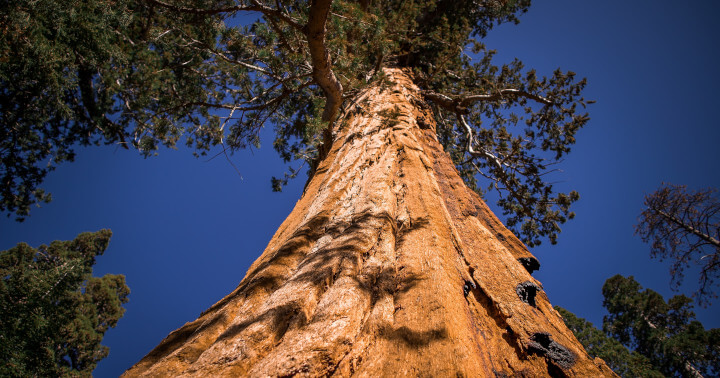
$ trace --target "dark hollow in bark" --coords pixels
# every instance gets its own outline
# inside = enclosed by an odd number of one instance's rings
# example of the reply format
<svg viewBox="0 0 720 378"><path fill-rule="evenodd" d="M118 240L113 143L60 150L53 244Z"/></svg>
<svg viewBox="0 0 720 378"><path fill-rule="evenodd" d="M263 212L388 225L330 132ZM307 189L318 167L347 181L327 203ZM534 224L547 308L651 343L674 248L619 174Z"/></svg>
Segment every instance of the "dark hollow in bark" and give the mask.
<svg viewBox="0 0 720 378"><path fill-rule="evenodd" d="M577 356L567 348L553 340L551 335L547 333L542 332L536 333L531 337L531 341L527 348L531 353L543 356L559 367L565 370L570 368L575 363Z"/></svg>
<svg viewBox="0 0 720 378"><path fill-rule="evenodd" d="M532 274L535 271L539 270L540 266L539 262L536 258L532 257L522 257L518 259L518 260L528 272Z"/></svg>
<svg viewBox="0 0 720 378"><path fill-rule="evenodd" d="M536 307L536 295L540 289L537 285L530 281L526 281L517 285L516 292L519 298L524 302L528 304L533 307Z"/></svg>

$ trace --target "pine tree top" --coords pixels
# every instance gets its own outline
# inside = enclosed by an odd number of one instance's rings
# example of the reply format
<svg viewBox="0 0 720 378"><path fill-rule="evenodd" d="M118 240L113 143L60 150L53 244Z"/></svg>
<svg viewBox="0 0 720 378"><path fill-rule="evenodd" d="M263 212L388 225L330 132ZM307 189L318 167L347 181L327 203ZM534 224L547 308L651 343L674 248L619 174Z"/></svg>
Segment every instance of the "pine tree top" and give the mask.
<svg viewBox="0 0 720 378"><path fill-rule="evenodd" d="M100 344L106 331L115 326L124 313L123 304L128 302L129 290L122 275L107 274L102 277L92 277L92 269L96 258L106 250L112 233L109 229L91 233L82 233L71 241L55 241L48 245L33 248L23 242L6 251L0 251L0 359L0 376L89 376L99 361L108 356L109 348Z"/></svg>

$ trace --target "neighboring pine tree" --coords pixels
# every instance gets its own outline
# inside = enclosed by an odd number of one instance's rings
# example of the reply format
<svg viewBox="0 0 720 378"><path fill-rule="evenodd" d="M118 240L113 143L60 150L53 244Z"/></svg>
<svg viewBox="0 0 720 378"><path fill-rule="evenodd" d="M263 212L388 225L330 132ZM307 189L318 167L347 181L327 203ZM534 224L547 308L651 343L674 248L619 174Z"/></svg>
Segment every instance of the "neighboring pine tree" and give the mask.
<svg viewBox="0 0 720 378"><path fill-rule="evenodd" d="M582 318L578 318L567 310L557 307L566 323L586 349L590 355L603 358L614 371L623 376L631 377L640 376L680 376L684 377L715 376L720 372L720 329L705 330L692 311L692 300L682 295L672 297L666 302L661 295L650 289L643 289L634 278L617 275L607 280L603 287L604 300L603 304L609 313L604 319L603 326L604 333Z"/></svg>
<svg viewBox="0 0 720 378"><path fill-rule="evenodd" d="M95 263L95 258L103 253L107 247L111 236L110 230L103 230L93 233L82 233L72 241L54 241L49 246L43 245L36 249L22 243L11 249L0 252L0 377L31 377L90 376L97 363L108 355L109 348L100 344L105 333L110 327L114 327L125 311L121 304L127 303L129 291L124 276L108 274L100 278L92 276L92 268Z"/></svg>
<svg viewBox="0 0 720 378"><path fill-rule="evenodd" d="M604 306L610 314L604 318L603 330L608 334L630 348L647 357L655 368L668 376L693 376L720 373L720 329L705 330L702 324L696 320L691 299L683 295L674 296L666 302L660 294L650 289L644 289L632 276L628 277L617 275L607 280L603 286Z"/></svg>
<svg viewBox="0 0 720 378"><path fill-rule="evenodd" d="M636 352L629 350L618 341L608 336L585 319L577 317L569 311L556 305L555 308L561 315L566 325L570 328L589 354L594 357L598 357L604 360L611 369L621 376L626 377L665 377L662 373L654 369L646 357Z"/></svg>

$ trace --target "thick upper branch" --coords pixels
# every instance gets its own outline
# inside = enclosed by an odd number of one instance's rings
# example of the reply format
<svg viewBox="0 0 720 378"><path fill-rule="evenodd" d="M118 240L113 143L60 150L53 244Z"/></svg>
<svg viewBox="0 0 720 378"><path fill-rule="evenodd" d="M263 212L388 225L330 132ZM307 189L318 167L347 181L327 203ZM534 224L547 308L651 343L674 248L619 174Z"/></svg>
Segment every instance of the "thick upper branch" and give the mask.
<svg viewBox="0 0 720 378"><path fill-rule="evenodd" d="M313 78L323 91L326 97L326 102L324 111L322 116L322 120L328 122L332 122L337 114L341 104L343 88L341 84L333 72L329 52L326 47L325 42L327 18L332 4L332 0L314 0L311 5L308 22L304 29L308 42L313 69Z"/></svg>

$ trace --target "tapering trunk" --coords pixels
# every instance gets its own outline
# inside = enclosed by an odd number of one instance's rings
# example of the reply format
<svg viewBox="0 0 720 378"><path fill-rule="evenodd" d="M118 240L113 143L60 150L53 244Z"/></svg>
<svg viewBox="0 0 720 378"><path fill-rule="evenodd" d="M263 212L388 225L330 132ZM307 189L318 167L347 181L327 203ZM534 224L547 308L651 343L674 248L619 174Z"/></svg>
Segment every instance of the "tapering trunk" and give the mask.
<svg viewBox="0 0 720 378"><path fill-rule="evenodd" d="M602 361L590 358L550 304L539 283L529 273L538 264L523 244L494 216L478 195L466 187L436 138L433 118L410 77L398 69L386 69L391 85L369 88L337 123L332 148L318 168L301 200L273 237L263 254L250 268L239 287L192 322L173 332L125 375L185 376L330 376L547 376L614 376Z"/></svg>

